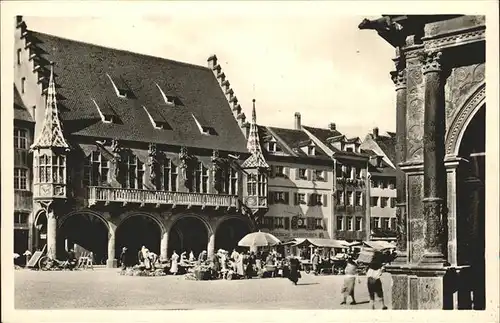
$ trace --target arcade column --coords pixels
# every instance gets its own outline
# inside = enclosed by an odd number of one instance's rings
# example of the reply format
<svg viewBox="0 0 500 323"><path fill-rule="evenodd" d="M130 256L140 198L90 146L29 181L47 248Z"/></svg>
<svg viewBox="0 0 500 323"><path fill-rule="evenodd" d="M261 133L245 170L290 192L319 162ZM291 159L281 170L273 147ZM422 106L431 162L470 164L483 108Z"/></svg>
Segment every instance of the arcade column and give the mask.
<svg viewBox="0 0 500 323"><path fill-rule="evenodd" d="M56 259L57 253L56 247L57 243L57 219L55 214L53 208L49 207L48 206L46 210L47 224L47 256L53 259Z"/></svg>
<svg viewBox="0 0 500 323"><path fill-rule="evenodd" d="M164 232L161 239L160 246L160 261L167 261L168 259L168 253L167 255L168 249L168 243L169 237L168 232Z"/></svg>
<svg viewBox="0 0 500 323"><path fill-rule="evenodd" d="M406 162L406 136L407 128L406 124L407 112L407 77L405 57L402 53L395 61L396 65L396 70L391 73L391 77L395 85L396 97L396 165ZM398 255L395 261L405 263L407 260L407 231L406 227L407 223L406 194L406 180L404 172L398 169L396 178L397 200L396 210L398 231L397 243Z"/></svg>
<svg viewBox="0 0 500 323"><path fill-rule="evenodd" d="M412 170L405 170L407 178L412 178L403 184L408 187L408 200L403 202L410 203L412 207L406 206L402 210L408 210L407 216L409 224L405 227L408 229L407 251L408 257L406 262L396 262L386 268L392 275L392 309L440 309L453 308L453 295L457 272L448 266L446 259L447 238L446 207L446 170L444 166L445 114L444 81L441 52L430 52L424 54L420 63L421 67L423 94L421 98L423 102L423 125L422 134L423 165L418 159L412 161ZM414 138L405 137L406 144L415 145ZM401 127L402 117L398 114L398 126ZM414 119L412 128L421 127ZM397 104L403 104L404 100L400 98ZM402 145L401 140L398 146L399 154ZM398 188L398 196L403 188ZM404 153L400 157L405 158Z"/></svg>
<svg viewBox="0 0 500 323"><path fill-rule="evenodd" d="M108 236L108 257L106 263L107 267L110 268L116 268L117 266L117 261L115 258L115 239L116 225L110 222L108 222L109 229Z"/></svg>
<svg viewBox="0 0 500 323"><path fill-rule="evenodd" d="M209 237L209 239L207 247L207 253L208 259L213 259L213 258L215 254L215 234L213 233L211 233Z"/></svg>

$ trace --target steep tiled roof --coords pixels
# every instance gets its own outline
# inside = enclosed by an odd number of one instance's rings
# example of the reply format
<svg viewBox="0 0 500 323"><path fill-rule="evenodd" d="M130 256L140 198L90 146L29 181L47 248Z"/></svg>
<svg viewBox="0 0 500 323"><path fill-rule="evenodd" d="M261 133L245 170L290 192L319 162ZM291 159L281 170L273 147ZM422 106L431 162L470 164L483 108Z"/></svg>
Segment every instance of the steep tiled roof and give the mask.
<svg viewBox="0 0 500 323"><path fill-rule="evenodd" d="M293 156L315 158L324 159L326 160L330 158L327 155L320 147L316 146L316 156L311 156L306 154L300 148L305 146L313 142L305 132L301 130L272 127L259 126L259 135L261 139L262 143L268 142L274 135L276 135L277 143L283 151Z"/></svg>
<svg viewBox="0 0 500 323"><path fill-rule="evenodd" d="M343 155L348 156L359 156L366 157L365 153L350 152L346 151L342 151L333 146L331 142L337 141L345 137L343 134L336 130L332 130L312 127L308 126L301 126L308 131L325 145L339 156ZM353 138L353 142L359 138Z"/></svg>
<svg viewBox="0 0 500 323"><path fill-rule="evenodd" d="M394 133L389 133L388 131L388 136L379 135L378 137L374 139L379 146L384 152L393 164L396 164L396 154L395 150L396 142L396 137Z"/></svg>
<svg viewBox="0 0 500 323"><path fill-rule="evenodd" d="M16 86L14 84L14 120L24 121L29 122L34 122L34 121L31 115L28 111L22 100L21 96Z"/></svg>
<svg viewBox="0 0 500 323"><path fill-rule="evenodd" d="M215 77L209 68L179 62L70 40L36 32L30 32L29 41L36 45L44 62L54 61L60 109L66 133L83 136L99 137L144 142L148 142L240 152L246 152L246 141L237 123L232 114L230 106ZM143 106L154 116L161 115L172 129L168 130L154 128ZM95 103L108 113L115 114L117 122L103 124ZM119 98L109 78L111 77L120 91L126 90L129 98ZM203 127L214 129L216 135L206 135L201 133L196 121ZM177 104L173 106L166 103L159 87L167 97L174 97Z"/></svg>

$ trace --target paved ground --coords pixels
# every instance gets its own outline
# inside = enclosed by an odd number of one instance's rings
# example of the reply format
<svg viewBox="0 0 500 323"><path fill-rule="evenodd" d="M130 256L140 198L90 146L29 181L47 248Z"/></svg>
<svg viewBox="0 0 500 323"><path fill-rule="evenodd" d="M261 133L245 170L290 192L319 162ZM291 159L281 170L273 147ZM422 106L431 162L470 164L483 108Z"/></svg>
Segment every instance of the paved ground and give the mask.
<svg viewBox="0 0 500 323"><path fill-rule="evenodd" d="M15 270L15 309L190 309L363 309L369 308L366 278L362 277L361 282L356 284L356 297L359 304L355 306L340 306L341 297L339 291L342 284L342 276L316 276L305 274L296 287L288 279L276 278L229 281L197 281L185 280L182 276L142 277L121 276L116 269L97 269L93 271L75 271L45 272L22 270ZM386 303L390 305L390 276L384 275L383 280Z"/></svg>

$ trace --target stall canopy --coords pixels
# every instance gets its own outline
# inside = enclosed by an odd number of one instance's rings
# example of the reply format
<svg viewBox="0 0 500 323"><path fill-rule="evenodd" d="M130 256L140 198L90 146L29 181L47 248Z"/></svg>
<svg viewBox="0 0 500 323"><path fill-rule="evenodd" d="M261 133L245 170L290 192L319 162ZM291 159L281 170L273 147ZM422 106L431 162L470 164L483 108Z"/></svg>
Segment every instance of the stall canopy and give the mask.
<svg viewBox="0 0 500 323"><path fill-rule="evenodd" d="M383 251L384 250L389 249L393 249L397 247L393 244L389 242L381 240L376 240L378 241L364 241L363 244L364 245L375 250Z"/></svg>
<svg viewBox="0 0 500 323"><path fill-rule="evenodd" d="M311 245L316 247L323 248L348 248L351 246L356 245L343 240L324 239L318 238L308 238L306 239L295 239L296 241L293 245L300 246Z"/></svg>

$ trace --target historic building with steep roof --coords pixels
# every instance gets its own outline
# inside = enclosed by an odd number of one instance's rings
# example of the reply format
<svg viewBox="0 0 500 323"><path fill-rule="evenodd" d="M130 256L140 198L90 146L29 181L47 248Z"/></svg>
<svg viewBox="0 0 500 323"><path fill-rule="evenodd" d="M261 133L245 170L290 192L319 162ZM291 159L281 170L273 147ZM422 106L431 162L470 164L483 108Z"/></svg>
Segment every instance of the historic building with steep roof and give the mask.
<svg viewBox="0 0 500 323"><path fill-rule="evenodd" d="M370 179L369 199L370 201L370 218L371 222L370 237L371 240L386 240L395 241L397 236L396 209L396 200L397 196L396 187L396 178L395 153L395 133L389 132L384 135L379 133L379 128L374 128L372 132L367 134L361 145L361 149L370 156L368 171Z"/></svg>
<svg viewBox="0 0 500 323"><path fill-rule="evenodd" d="M15 251L27 248L39 249L46 245L49 257L58 257L75 244L87 251L93 251L96 262L105 262L113 267L123 246L133 254L144 245L165 260L175 250L213 253L216 248L233 249L242 236L260 226L262 213L267 209L267 166L256 151L247 149L253 145L245 137L248 128L256 130L256 124L247 124L244 115L234 111L235 99L223 91L221 76L212 56L205 67L79 42L29 30L21 17L17 17L15 35L14 90L15 200Z"/></svg>

